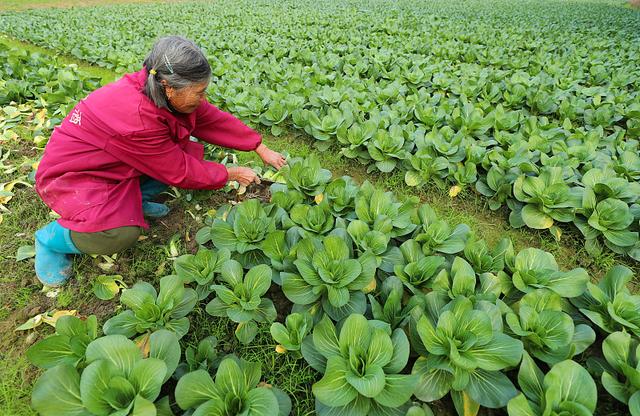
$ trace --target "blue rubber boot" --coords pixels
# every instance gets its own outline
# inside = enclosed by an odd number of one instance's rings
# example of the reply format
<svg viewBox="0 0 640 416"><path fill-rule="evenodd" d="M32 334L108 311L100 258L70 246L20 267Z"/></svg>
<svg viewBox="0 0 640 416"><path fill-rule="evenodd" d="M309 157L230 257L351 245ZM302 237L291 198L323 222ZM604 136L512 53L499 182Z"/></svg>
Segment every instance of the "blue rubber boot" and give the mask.
<svg viewBox="0 0 640 416"><path fill-rule="evenodd" d="M144 215L151 218L160 218L166 216L169 212L169 208L164 204L151 202L152 199L168 188L166 184L150 178L140 184L142 199L142 206Z"/></svg>
<svg viewBox="0 0 640 416"><path fill-rule="evenodd" d="M69 254L79 254L81 253L75 246L71 239L70 230L63 227L56 221L54 221L35 232L35 266L36 276L43 285L55 287L63 285L69 279L71 272L72 260Z"/></svg>

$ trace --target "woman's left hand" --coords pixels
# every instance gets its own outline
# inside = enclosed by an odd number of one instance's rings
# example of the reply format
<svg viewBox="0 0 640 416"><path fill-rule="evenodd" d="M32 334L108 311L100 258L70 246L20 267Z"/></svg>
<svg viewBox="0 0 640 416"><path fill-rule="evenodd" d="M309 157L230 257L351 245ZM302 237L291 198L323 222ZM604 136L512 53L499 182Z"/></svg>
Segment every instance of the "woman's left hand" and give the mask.
<svg viewBox="0 0 640 416"><path fill-rule="evenodd" d="M264 163L270 165L279 170L286 164L286 160L283 155L268 148L268 147L261 143L255 151L260 157Z"/></svg>

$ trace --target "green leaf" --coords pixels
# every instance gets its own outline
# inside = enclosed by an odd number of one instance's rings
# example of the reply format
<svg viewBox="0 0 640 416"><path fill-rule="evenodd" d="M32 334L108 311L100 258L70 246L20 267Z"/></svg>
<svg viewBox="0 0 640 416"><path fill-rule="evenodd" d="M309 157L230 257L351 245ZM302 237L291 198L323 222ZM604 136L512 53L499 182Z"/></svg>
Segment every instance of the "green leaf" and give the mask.
<svg viewBox="0 0 640 416"><path fill-rule="evenodd" d="M371 336L371 329L367 320L364 316L355 314L348 317L345 321L340 332L338 344L343 355L347 354L352 347L356 347L365 352L369 347Z"/></svg>
<svg viewBox="0 0 640 416"><path fill-rule="evenodd" d="M640 391L636 391L630 398L628 403L629 409L631 416L640 416Z"/></svg>
<svg viewBox="0 0 640 416"><path fill-rule="evenodd" d="M112 389L116 393L120 393L116 389L111 387L111 379L122 375L115 366L106 360L96 360L85 368L82 374L80 382L80 393L84 406L93 414L108 414L113 410L106 392ZM134 400L132 395L129 400Z"/></svg>
<svg viewBox="0 0 640 416"><path fill-rule="evenodd" d="M518 394L517 396L510 400L507 407L509 416L538 416L539 414L532 409L526 397L522 394Z"/></svg>
<svg viewBox="0 0 640 416"><path fill-rule="evenodd" d="M150 284L146 282L137 282L132 288L123 290L119 301L134 311L138 311L146 304L155 304L157 296L155 288Z"/></svg>
<svg viewBox="0 0 640 416"><path fill-rule="evenodd" d="M388 363L384 367L385 373L389 374L400 373L406 367L410 353L410 345L407 336L403 330L398 328L393 331L391 338L393 347L391 348L392 354L391 358Z"/></svg>
<svg viewBox="0 0 640 416"><path fill-rule="evenodd" d="M358 391L347 382L347 374L348 368L346 363L342 357L338 356L333 356L327 359L326 371L322 379L312 386L314 396L322 403L328 406L336 407L345 406L358 397Z"/></svg>
<svg viewBox="0 0 640 416"><path fill-rule="evenodd" d="M123 375L128 376L133 367L138 360L142 359L142 353L135 343L121 335L108 335L95 340L88 345L86 351L86 362L89 364L97 360L106 360L117 368Z"/></svg>
<svg viewBox="0 0 640 416"><path fill-rule="evenodd" d="M417 398L423 401L428 402L441 399L451 390L451 386L454 378L452 370L444 365L441 358L430 358L437 356L432 356L428 358L421 357L416 361L411 373L419 377L414 393Z"/></svg>
<svg viewBox="0 0 640 416"><path fill-rule="evenodd" d="M110 276L104 275L100 275L95 278L93 285L93 292L95 296L102 300L109 300L116 296L115 295L119 293L120 289L120 284L122 284L122 276L118 275Z"/></svg>
<svg viewBox="0 0 640 416"><path fill-rule="evenodd" d="M346 371L346 381L362 395L371 398L377 397L385 387L385 374L382 368L378 365L367 363L364 375L357 375L350 371Z"/></svg>
<svg viewBox="0 0 640 416"><path fill-rule="evenodd" d="M517 395L517 390L511 381L502 373L498 371L489 371L478 369L470 373L469 382L465 390L474 401L484 407L491 408L498 408L506 406L509 401Z"/></svg>
<svg viewBox="0 0 640 416"><path fill-rule="evenodd" d="M138 361L134 366L129 377L129 380L135 389L136 392L142 397L152 402L158 397L167 371L167 367L163 360L153 358L149 358Z"/></svg>
<svg viewBox="0 0 640 416"><path fill-rule="evenodd" d="M553 218L545 214L541 211L534 205L530 204L526 204L523 208L521 212L522 218L524 222L528 227L536 229L548 229L553 226L554 222Z"/></svg>
<svg viewBox="0 0 640 416"><path fill-rule="evenodd" d="M546 391L552 390L554 392L553 397L557 398L558 402L574 402L583 405L592 412L595 410L597 398L597 391L595 383L585 368L571 360L567 360L554 365L544 378L544 386Z"/></svg>
<svg viewBox="0 0 640 416"><path fill-rule="evenodd" d="M261 416L273 416L279 414L279 408L278 401L272 391L266 388L254 388L247 395L247 399L250 415Z"/></svg>
<svg viewBox="0 0 640 416"><path fill-rule="evenodd" d="M237 338L240 342L244 344L248 344L252 342L258 332L257 324L252 321L247 322L239 323L234 332Z"/></svg>
<svg viewBox="0 0 640 416"><path fill-rule="evenodd" d="M176 385L175 396L177 404L183 410L197 407L211 399L219 398L218 394L218 390L213 380L206 370L197 370L196 371L188 373L181 377Z"/></svg>
<svg viewBox="0 0 640 416"><path fill-rule="evenodd" d="M214 245L219 249L226 249L232 252L236 250L237 238L235 234L232 226L226 222L216 218L210 228L210 238Z"/></svg>
<svg viewBox="0 0 640 416"><path fill-rule="evenodd" d="M387 374L385 378L385 385L383 390L373 399L382 406L393 407L399 407L406 403L413 394L415 388L418 381L418 375L391 374Z"/></svg>
<svg viewBox="0 0 640 416"><path fill-rule="evenodd" d="M166 382L174 372L178 365L181 355L181 350L178 338L174 332L167 330L158 330L151 334L149 341L150 346L149 353L149 357L160 359L166 364L166 373L163 377L163 382Z"/></svg>
<svg viewBox="0 0 640 416"><path fill-rule="evenodd" d="M520 362L523 351L523 345L521 341L512 338L505 334L500 333L496 333L491 341L484 345L470 348L469 353L476 361L479 368L489 371L494 371L501 370L508 367L514 367Z"/></svg>
<svg viewBox="0 0 640 416"><path fill-rule="evenodd" d="M33 388L31 402L34 409L40 414L44 416L58 416L62 415L77 416L89 416L90 414L83 406L80 396L80 377L74 367L68 364L62 364L46 371L36 382Z"/></svg>
<svg viewBox="0 0 640 416"><path fill-rule="evenodd" d="M316 348L321 354L327 358L341 354L340 343L336 334L336 330L333 324L329 318L326 315L315 327L313 333L313 342Z"/></svg>
<svg viewBox="0 0 640 416"><path fill-rule="evenodd" d="M544 388L543 383L544 375L540 369L537 366L532 358L524 351L522 358L522 360L518 374L518 382L522 391L526 396L528 398L539 403L542 402L544 395Z"/></svg>
<svg viewBox="0 0 640 416"><path fill-rule="evenodd" d="M422 179L420 173L416 171L412 170L409 170L405 172L405 183L409 186L414 187L419 185L422 183Z"/></svg>
<svg viewBox="0 0 640 416"><path fill-rule="evenodd" d="M70 347L70 337L61 335L53 335L42 340L30 347L27 351L27 357L31 363L41 368L48 369L60 364L67 364L75 366L81 358L76 355Z"/></svg>
<svg viewBox="0 0 640 416"><path fill-rule="evenodd" d="M133 403L133 408L131 416L157 416L157 410L155 404L142 396L138 395L135 399Z"/></svg>
<svg viewBox="0 0 640 416"><path fill-rule="evenodd" d="M265 265L260 265L252 268L248 271L244 279L245 284L251 295L254 296L254 295L261 296L265 294L269 288L271 284L272 271L270 267Z"/></svg>
<svg viewBox="0 0 640 416"><path fill-rule="evenodd" d="M319 299L321 295L320 293L314 293L311 286L301 277L299 275L292 273L281 273L282 283L282 289L286 297L292 302L296 304L305 305L311 304Z"/></svg>
<svg viewBox="0 0 640 416"><path fill-rule="evenodd" d="M35 246L31 245L23 245L18 248L16 255L16 261L21 261L35 256Z"/></svg>
<svg viewBox="0 0 640 416"><path fill-rule="evenodd" d="M131 337L137 334L138 332L137 328L140 321L135 315L132 310L126 310L107 320L103 326L103 332L107 335L122 335L126 337Z"/></svg>

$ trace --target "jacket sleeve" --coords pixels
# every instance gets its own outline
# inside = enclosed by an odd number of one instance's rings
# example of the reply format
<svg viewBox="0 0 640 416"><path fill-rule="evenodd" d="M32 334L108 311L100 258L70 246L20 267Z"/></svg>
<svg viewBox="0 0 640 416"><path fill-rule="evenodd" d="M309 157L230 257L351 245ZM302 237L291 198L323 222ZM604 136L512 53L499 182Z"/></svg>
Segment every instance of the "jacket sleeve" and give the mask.
<svg viewBox="0 0 640 416"><path fill-rule="evenodd" d="M112 155L130 166L151 177L166 184L186 189L218 189L224 186L228 179L228 174L224 165L199 159L181 149L178 144L174 142L167 136L165 132L159 131L155 133L136 133L126 136L117 136L108 141L105 150Z"/></svg>
<svg viewBox="0 0 640 416"><path fill-rule="evenodd" d="M201 104L196 111L195 128L191 134L195 137L209 143L225 147L243 151L249 151L254 150L259 146L262 141L260 135L231 114L220 110L205 100Z"/></svg>

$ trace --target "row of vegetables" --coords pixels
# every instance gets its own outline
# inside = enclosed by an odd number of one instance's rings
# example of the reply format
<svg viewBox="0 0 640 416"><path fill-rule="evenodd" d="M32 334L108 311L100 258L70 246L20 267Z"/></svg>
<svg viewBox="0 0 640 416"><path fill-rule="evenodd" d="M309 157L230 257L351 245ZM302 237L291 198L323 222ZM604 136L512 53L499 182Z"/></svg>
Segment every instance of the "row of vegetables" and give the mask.
<svg viewBox="0 0 640 416"><path fill-rule="evenodd" d="M631 415L640 415L638 349L640 298L627 289L634 274L624 266L615 266L595 285L584 269L560 270L552 254L530 247L517 252L507 238L492 246L475 236L465 224L451 226L413 196L401 202L393 194L347 177L333 178L314 157L291 160L283 175L285 181L272 185L269 203L253 199L219 208L196 235L199 251L176 258L174 274L160 279L159 290L143 281L123 291L120 300L125 309L105 322L99 337L96 318L60 317L54 334L31 347L27 355L33 363L47 370L36 383L31 401L42 415L170 414L178 408L190 415L288 415L292 403L278 388L260 383L260 366L217 353L215 339L207 338L181 352L179 339L189 332L189 313L202 301L208 314L235 322L238 341L251 344L260 327L269 325L277 351L306 361L321 377L313 386L317 415L431 415L428 403L450 395L458 415L476 415L480 407L505 408L510 415L591 415L596 411L599 383L609 395L626 405ZM276 306L268 296L269 290L281 290L293 306L284 322L276 322ZM171 377L178 380L174 391L165 387Z"/></svg>
<svg viewBox="0 0 640 416"><path fill-rule="evenodd" d="M372 170L405 172L405 182L412 186L453 184L452 194L468 186L489 197L490 209L508 206L511 226L547 230L560 239L562 223L574 224L584 237L587 252L598 256L604 247L640 260L639 219L636 201L640 164L638 153L640 114L636 13L606 2L574 5L502 2L462 4L401 2L391 5L377 1L328 2L322 10L307 2L245 0L241 2L226 2L50 11L38 11L0 16L0 21L11 21L6 30L14 35L123 72L138 70L155 37L166 31L164 15L173 15L172 30L194 39L210 57L214 76L209 96L212 101L249 122L269 127L276 136L294 127L314 137L320 150L336 144L345 157L357 159Z"/></svg>

